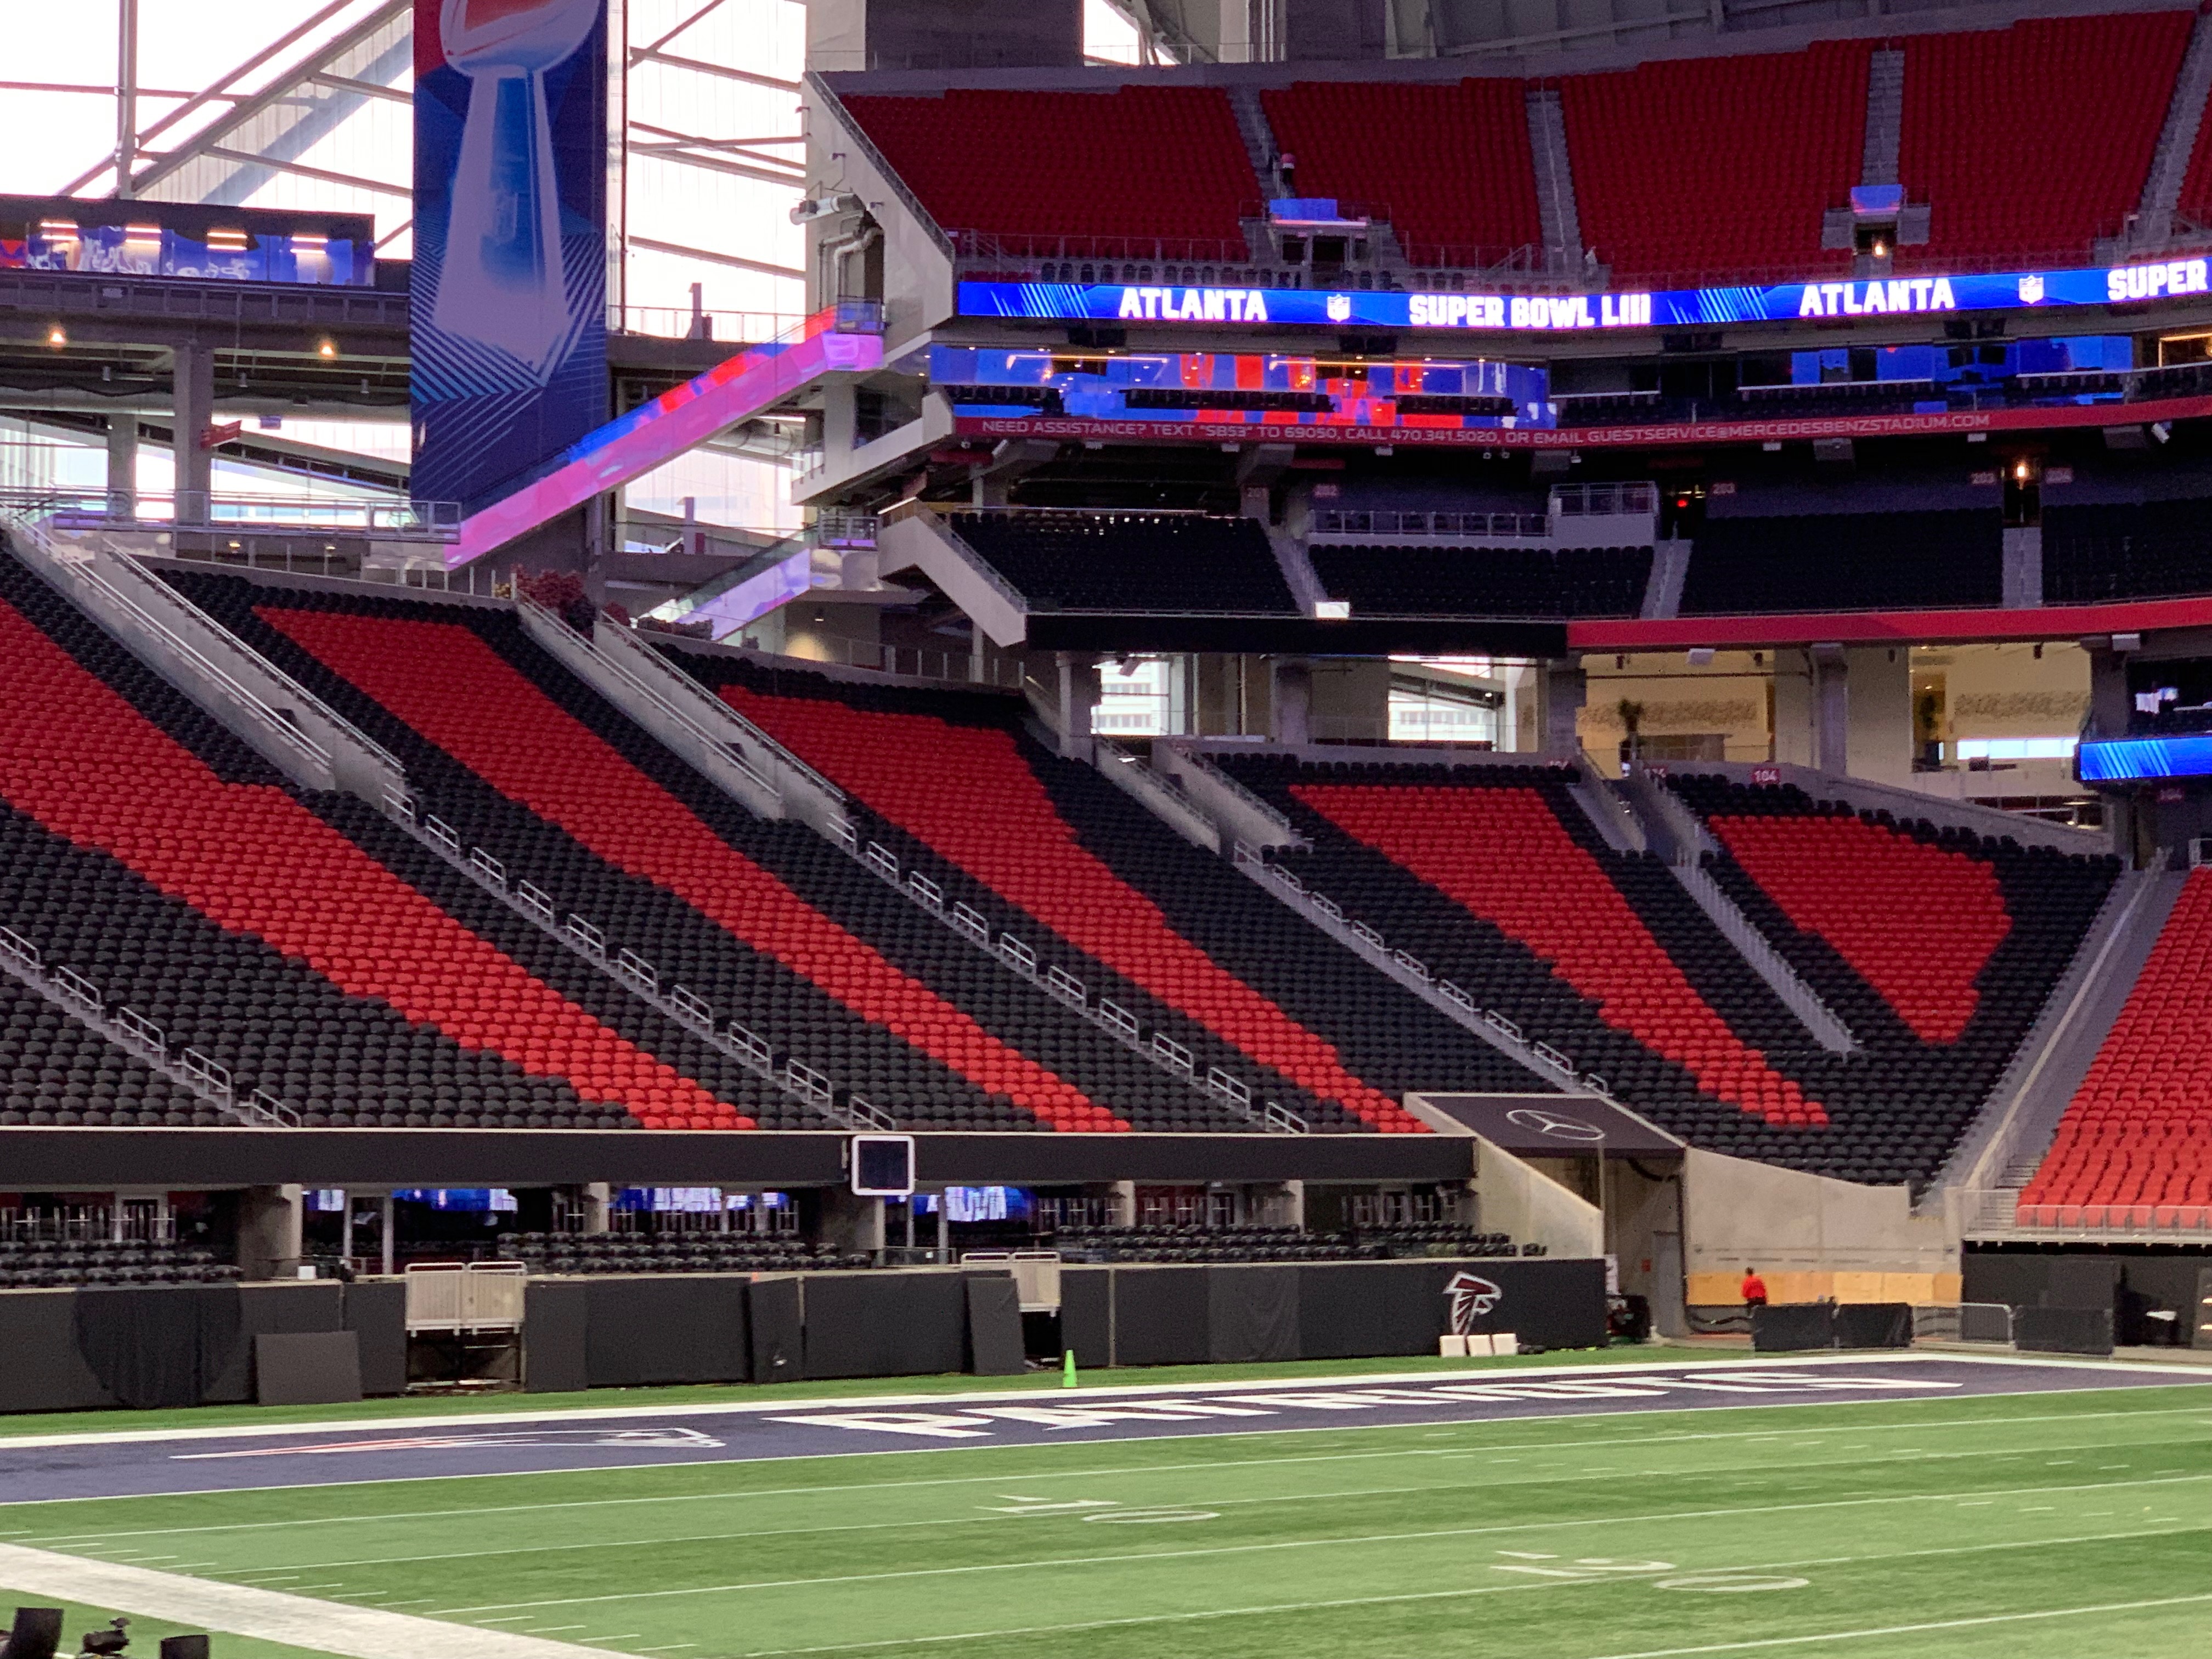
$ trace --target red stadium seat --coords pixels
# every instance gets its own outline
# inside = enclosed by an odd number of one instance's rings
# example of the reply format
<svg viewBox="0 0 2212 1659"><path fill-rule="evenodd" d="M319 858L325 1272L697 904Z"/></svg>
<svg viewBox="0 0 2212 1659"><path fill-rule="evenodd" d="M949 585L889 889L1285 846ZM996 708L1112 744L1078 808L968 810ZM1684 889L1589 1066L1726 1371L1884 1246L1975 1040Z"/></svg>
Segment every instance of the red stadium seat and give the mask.
<svg viewBox="0 0 2212 1659"><path fill-rule="evenodd" d="M1929 241L1902 252L1915 265L1933 269L1962 259L2085 259L2095 238L2117 234L2138 204L2193 21L2186 10L2027 20L2005 29L1917 35L1907 38L1899 173L1910 200L1931 204ZM2032 165L2031 157L2047 157L2056 165Z"/></svg>
<svg viewBox="0 0 2212 1659"><path fill-rule="evenodd" d="M813 981L838 1002L925 1051L988 1093L1003 1093L1054 1128L1112 1131L1127 1127L1068 1084L984 1030L975 1020L852 936L741 852L493 650L477 633L459 623L263 605L260 617L492 786L618 868L653 881L752 948Z"/></svg>
<svg viewBox="0 0 2212 1659"><path fill-rule="evenodd" d="M1802 52L1658 62L1623 71L1565 77L1559 82L1583 241L1612 269L1616 283L1698 273L1815 271L1847 264L1849 252L1820 248L1822 214L1846 204L1861 167L1871 42L1822 42Z"/></svg>

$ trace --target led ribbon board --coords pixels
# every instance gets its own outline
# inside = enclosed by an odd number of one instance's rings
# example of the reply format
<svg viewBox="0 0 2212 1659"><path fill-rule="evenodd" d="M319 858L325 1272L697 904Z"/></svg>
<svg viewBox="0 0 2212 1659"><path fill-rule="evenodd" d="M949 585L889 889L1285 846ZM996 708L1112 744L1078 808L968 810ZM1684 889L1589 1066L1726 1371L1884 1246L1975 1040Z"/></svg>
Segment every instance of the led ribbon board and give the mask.
<svg viewBox="0 0 2212 1659"><path fill-rule="evenodd" d="M2212 292L2212 274L2204 258L2112 267L2000 274L1899 276L1662 291L1553 295L1196 286L967 282L958 284L959 314L1032 321L1167 322L1536 333L1702 326L1907 313L1984 312L2143 303L2202 297Z"/></svg>
<svg viewBox="0 0 2212 1659"><path fill-rule="evenodd" d="M2120 782L2140 780L2212 776L2212 735L2185 735L2082 742L2076 750L2079 775L2083 782Z"/></svg>

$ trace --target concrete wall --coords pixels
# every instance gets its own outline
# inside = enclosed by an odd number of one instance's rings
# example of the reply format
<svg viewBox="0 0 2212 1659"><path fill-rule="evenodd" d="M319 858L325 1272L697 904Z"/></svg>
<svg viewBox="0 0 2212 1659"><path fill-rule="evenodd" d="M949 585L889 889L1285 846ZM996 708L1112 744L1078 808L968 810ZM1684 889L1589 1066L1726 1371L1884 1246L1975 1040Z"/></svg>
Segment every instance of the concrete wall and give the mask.
<svg viewBox="0 0 2212 1659"><path fill-rule="evenodd" d="M1911 779L1912 733L1910 648L1900 647L1848 649L1844 653L1848 692L1847 750L1849 774L1879 781L1902 783Z"/></svg>
<svg viewBox="0 0 2212 1659"><path fill-rule="evenodd" d="M1603 1254L1603 1228L1598 1207L1526 1161L1476 1135L1477 1172L1474 1182L1480 1226L1486 1231L1508 1233L1520 1243L1538 1243L1553 1256L1585 1258Z"/></svg>
<svg viewBox="0 0 2212 1659"><path fill-rule="evenodd" d="M1382 659L1321 659L1312 662L1310 727L1313 738L1324 741L1384 742L1389 737L1389 662Z"/></svg>
<svg viewBox="0 0 2212 1659"><path fill-rule="evenodd" d="M1736 1303L1736 1283L1746 1267L1759 1267L1776 1302L1833 1295L1839 1300L1956 1301L1961 1238L1954 1224L1940 1216L1915 1216L1905 1187L1868 1187L1692 1149L1684 1152L1684 1257L1689 1300L1694 1306Z"/></svg>

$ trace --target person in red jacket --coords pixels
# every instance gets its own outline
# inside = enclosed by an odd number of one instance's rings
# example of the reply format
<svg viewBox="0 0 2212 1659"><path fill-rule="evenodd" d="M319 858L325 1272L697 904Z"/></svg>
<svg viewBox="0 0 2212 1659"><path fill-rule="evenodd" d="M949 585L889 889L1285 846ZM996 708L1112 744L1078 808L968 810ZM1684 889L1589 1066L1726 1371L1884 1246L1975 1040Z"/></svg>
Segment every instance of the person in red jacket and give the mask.
<svg viewBox="0 0 2212 1659"><path fill-rule="evenodd" d="M1756 1267L1747 1268L1740 1287L1741 1297L1747 1309L1766 1306L1768 1302L1767 1289Z"/></svg>

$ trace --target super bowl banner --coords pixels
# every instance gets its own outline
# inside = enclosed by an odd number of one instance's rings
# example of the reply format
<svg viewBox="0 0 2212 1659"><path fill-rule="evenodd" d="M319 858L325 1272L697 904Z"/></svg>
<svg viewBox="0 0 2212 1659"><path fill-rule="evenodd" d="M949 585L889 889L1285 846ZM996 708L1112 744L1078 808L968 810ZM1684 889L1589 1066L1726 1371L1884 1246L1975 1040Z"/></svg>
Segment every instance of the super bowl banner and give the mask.
<svg viewBox="0 0 2212 1659"><path fill-rule="evenodd" d="M608 64L605 0L416 0L414 256L410 308L415 496L479 506L514 479L600 425L608 417L605 326Z"/></svg>
<svg viewBox="0 0 2212 1659"><path fill-rule="evenodd" d="M2000 274L1918 276L1666 291L1556 295L1153 285L966 282L958 285L960 315L1044 321L1177 322L1212 325L1279 325L1534 334L1566 331L1705 326L1832 318L2143 304L2208 297L2208 261L2196 258L2118 267Z"/></svg>

